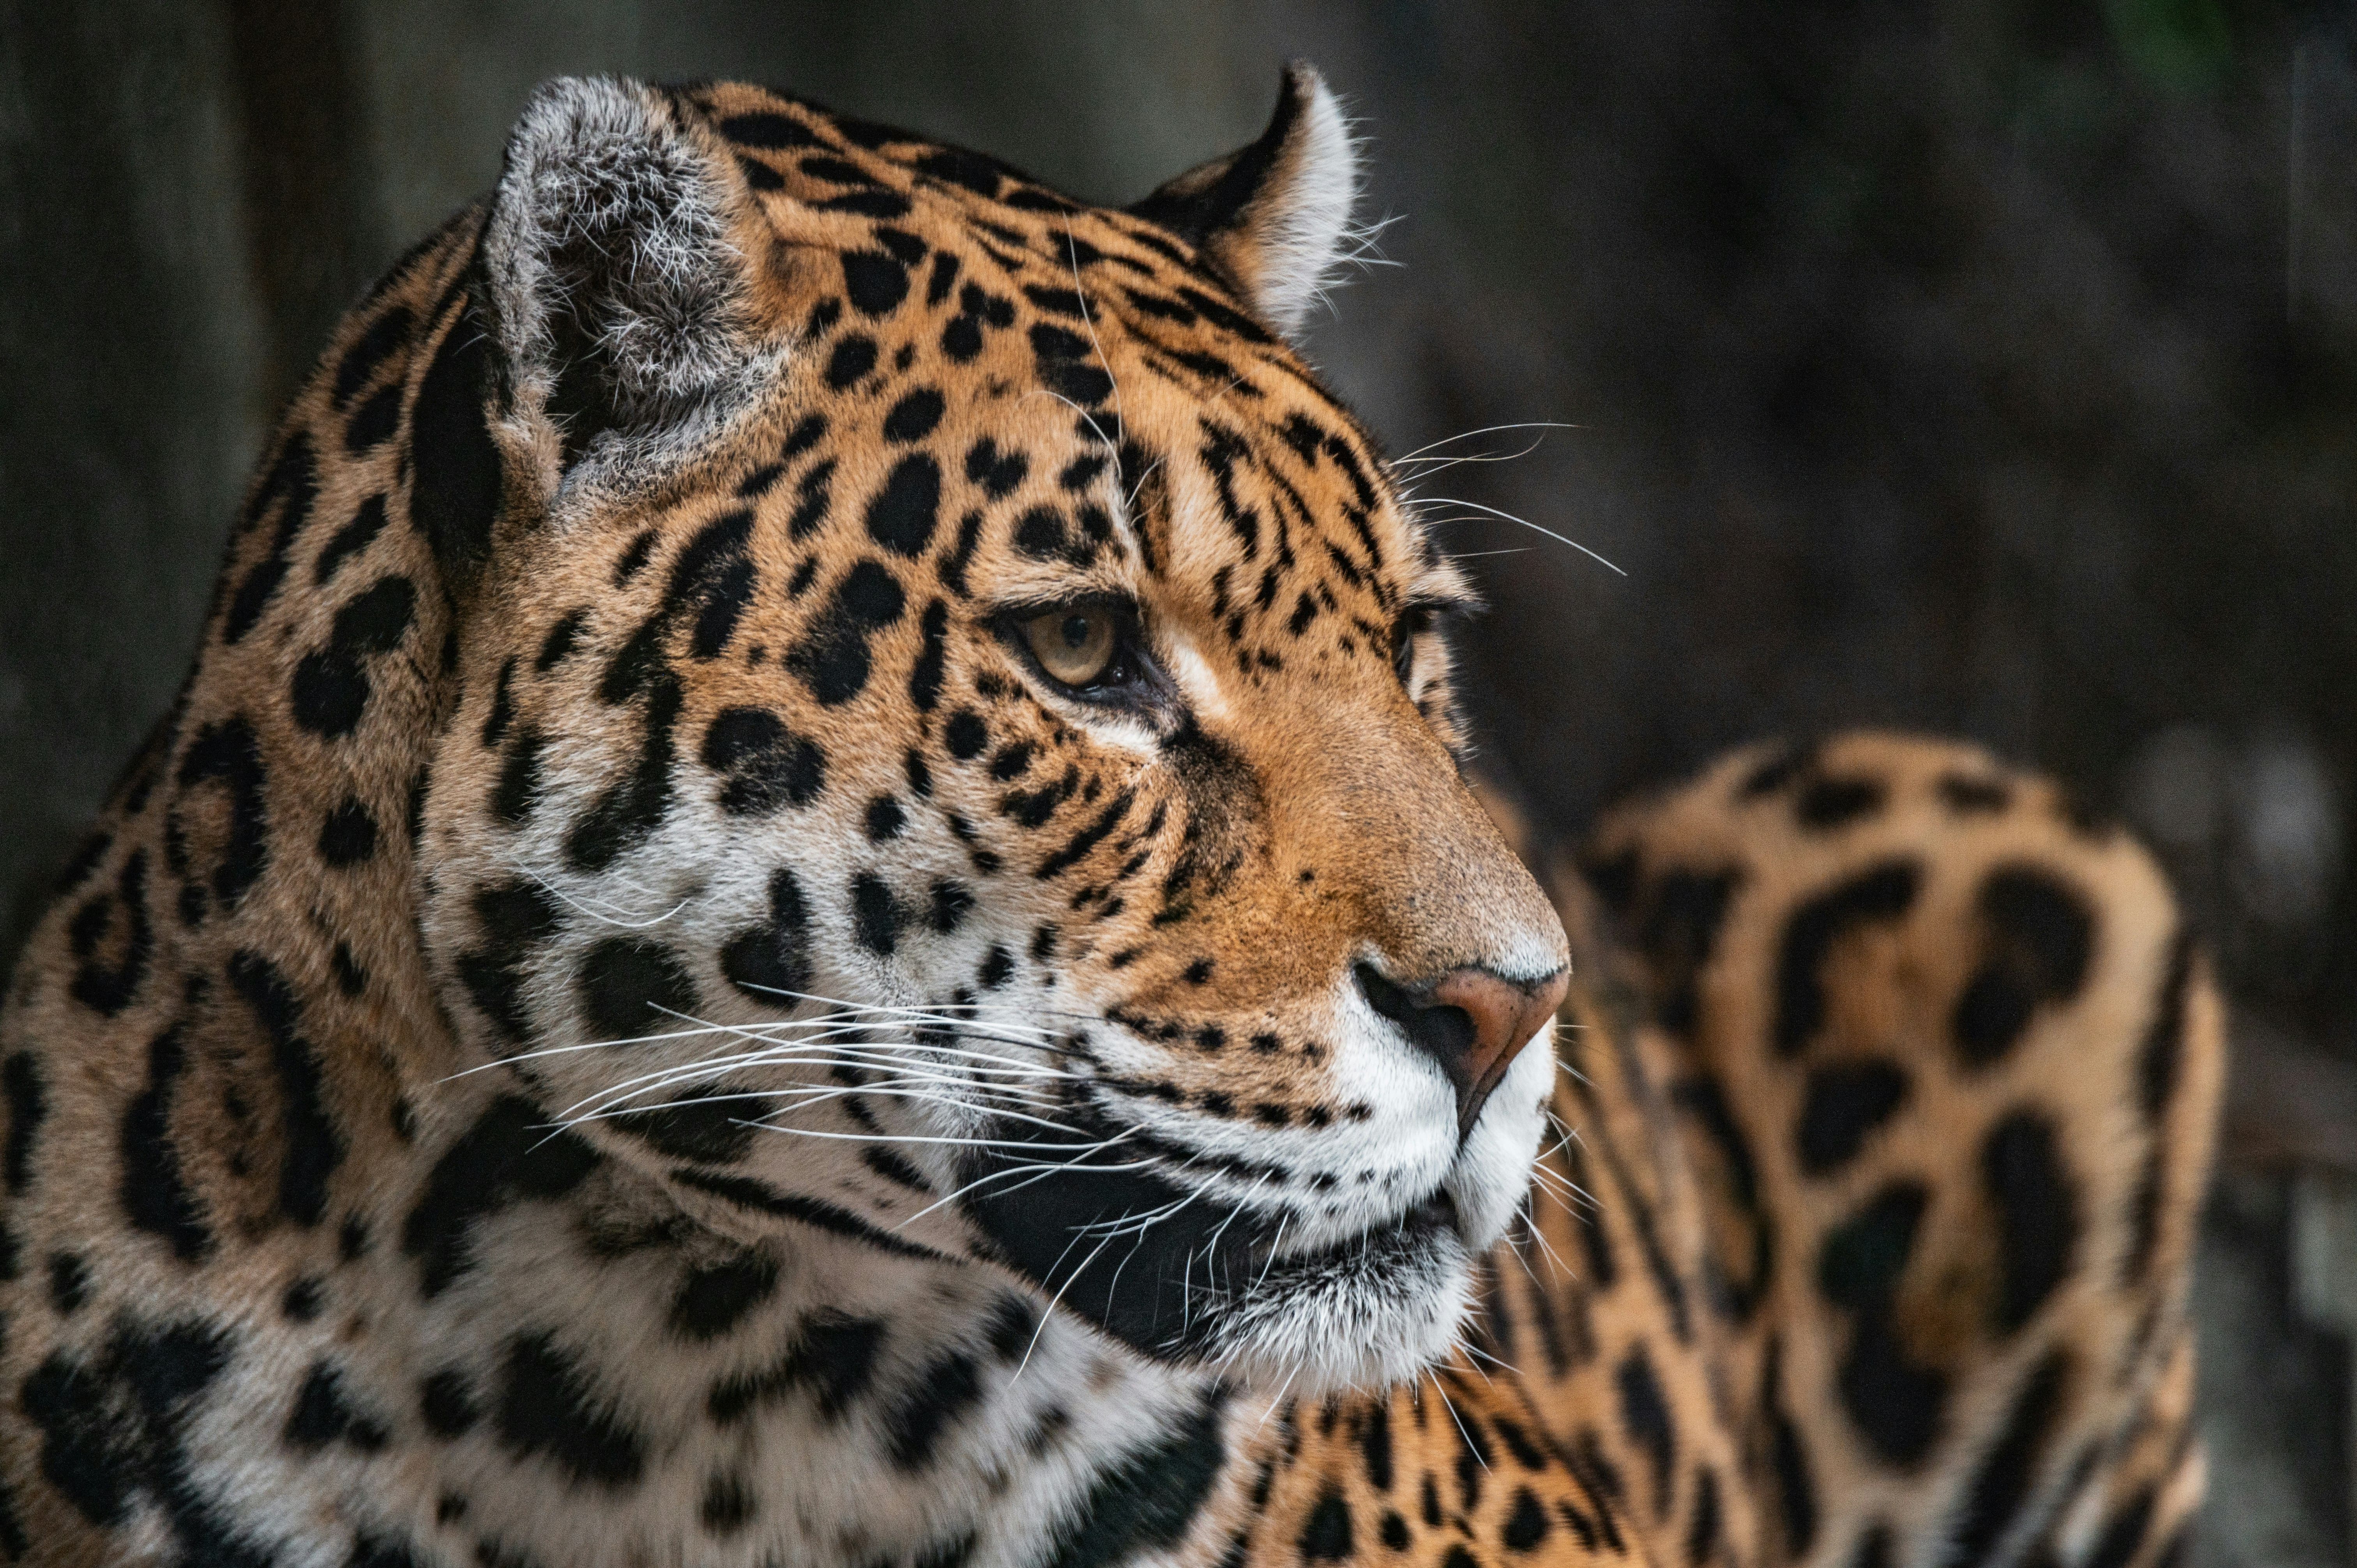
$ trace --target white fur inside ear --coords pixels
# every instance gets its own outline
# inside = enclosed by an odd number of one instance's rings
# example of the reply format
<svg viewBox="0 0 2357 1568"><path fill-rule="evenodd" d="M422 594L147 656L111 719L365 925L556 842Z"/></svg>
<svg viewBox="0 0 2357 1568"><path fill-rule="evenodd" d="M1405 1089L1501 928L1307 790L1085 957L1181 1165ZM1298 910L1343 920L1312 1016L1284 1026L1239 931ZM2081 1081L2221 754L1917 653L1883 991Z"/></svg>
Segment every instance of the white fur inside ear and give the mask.
<svg viewBox="0 0 2357 1568"><path fill-rule="evenodd" d="M1361 177L1357 146L1337 97L1316 71L1298 66L1297 80L1306 76L1306 101L1298 125L1288 141L1284 162L1254 205L1250 222L1260 264L1252 284L1254 307L1267 323L1287 338L1297 335L1322 290L1343 260Z"/></svg>
<svg viewBox="0 0 2357 1568"><path fill-rule="evenodd" d="M632 81L594 78L555 80L536 90L512 133L484 246L501 340L521 405L533 417L545 408L568 362L590 356L615 427L606 447L608 457L647 464L694 445L747 403L774 368L748 331L744 260L729 238L730 189L665 97Z"/></svg>

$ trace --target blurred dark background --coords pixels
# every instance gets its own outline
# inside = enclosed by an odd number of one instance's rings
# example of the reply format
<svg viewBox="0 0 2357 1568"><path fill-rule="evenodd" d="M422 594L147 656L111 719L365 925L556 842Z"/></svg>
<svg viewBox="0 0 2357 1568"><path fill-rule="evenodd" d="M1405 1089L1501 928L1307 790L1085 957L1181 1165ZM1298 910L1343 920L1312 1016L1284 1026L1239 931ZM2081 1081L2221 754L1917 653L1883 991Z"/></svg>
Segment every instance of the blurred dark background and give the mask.
<svg viewBox="0 0 2357 1568"><path fill-rule="evenodd" d="M2200 1285L2215 1484L2201 1552L2206 1564L2348 1562L2352 1452L2347 1331L2357 1318L2357 894L2347 866L2357 759L2357 56L2349 5L2239 0L1948 0L1932 5L1501 0L669 4L657 0L0 0L0 958L15 950L51 871L184 671L234 502L274 411L342 308L399 250L494 179L505 127L533 82L565 70L751 78L995 152L1083 197L1119 201L1257 132L1287 55L1314 58L1364 119L1382 253L1313 330L1311 355L1398 450L1497 424L1450 450L1516 458L1444 469L1428 491L1522 516L1591 547L1628 574L1461 504L1446 530L1497 606L1465 639L1489 756L1554 828L1572 833L1611 797L1758 736L1885 723L1964 734L2062 776L2089 804L2135 822L2165 855L2217 950L2237 1009L2234 1105Z"/></svg>

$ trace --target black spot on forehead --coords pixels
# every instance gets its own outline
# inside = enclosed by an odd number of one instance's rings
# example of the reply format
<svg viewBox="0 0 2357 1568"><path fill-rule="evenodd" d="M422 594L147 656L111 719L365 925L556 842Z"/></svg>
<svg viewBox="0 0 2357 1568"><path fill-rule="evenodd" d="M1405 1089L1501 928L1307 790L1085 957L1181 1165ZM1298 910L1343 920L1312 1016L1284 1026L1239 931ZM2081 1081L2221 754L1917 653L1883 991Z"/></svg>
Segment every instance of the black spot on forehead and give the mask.
<svg viewBox="0 0 2357 1568"><path fill-rule="evenodd" d="M1051 391L1084 406L1105 402L1114 390L1112 376L1099 365L1091 361L1095 352L1089 339L1065 328L1045 322L1033 324L1028 332L1039 376Z"/></svg>
<svg viewBox="0 0 2357 1568"><path fill-rule="evenodd" d="M897 192L879 188L848 192L814 203L818 210L847 212L872 218L889 219L905 216L912 208L909 199ZM878 230L876 236L882 241L913 241L913 237L891 230ZM921 242L916 242L916 256L900 258L905 261L920 260L923 252ZM895 252L907 249L902 245L888 245Z"/></svg>
<svg viewBox="0 0 2357 1568"><path fill-rule="evenodd" d="M1028 460L1022 451L1001 449L993 438L985 436L976 441L966 455L964 469L967 480L983 488L991 499L1003 499L1020 484L1028 473Z"/></svg>
<svg viewBox="0 0 2357 1568"><path fill-rule="evenodd" d="M931 433L943 417L945 403L942 392L931 388L919 388L905 394L896 402L887 414L882 428L886 441L897 444L914 442Z"/></svg>
<svg viewBox="0 0 2357 1568"><path fill-rule="evenodd" d="M1011 542L1019 553L1034 560L1062 560L1083 567L1095 559L1097 551L1087 532L1069 528L1064 514L1054 506L1041 505L1028 509L1016 521Z"/></svg>
<svg viewBox="0 0 2357 1568"><path fill-rule="evenodd" d="M831 479L836 469L836 459L829 457L812 466L797 483L796 503L788 521L789 539L798 542L809 537L825 520L831 502ZM819 563L815 554L806 558L797 572L795 581L805 585ZM800 590L789 587L790 596L799 596Z"/></svg>
<svg viewBox="0 0 2357 1568"><path fill-rule="evenodd" d="M907 265L893 255L880 252L857 252L846 253L841 259L847 295L855 308L870 317L888 315L904 300L910 285Z"/></svg>
<svg viewBox="0 0 2357 1568"><path fill-rule="evenodd" d="M879 226L873 231L875 239L903 265L913 268L929 253L927 245L915 235L895 227ZM902 212L908 210L904 203Z"/></svg>
<svg viewBox="0 0 2357 1568"><path fill-rule="evenodd" d="M799 120L775 112L752 112L729 116L719 121L719 129L724 137L747 146L769 150L826 146L826 143Z"/></svg>
<svg viewBox="0 0 2357 1568"><path fill-rule="evenodd" d="M931 456L921 452L907 456L895 465L884 486L868 505L866 521L867 532L878 544L906 558L920 555L931 540L937 527L942 479L939 465Z"/></svg>
<svg viewBox="0 0 2357 1568"><path fill-rule="evenodd" d="M851 386L866 377L875 367L878 351L875 339L863 334L850 333L837 342L831 353L824 374L829 386L838 390Z"/></svg>

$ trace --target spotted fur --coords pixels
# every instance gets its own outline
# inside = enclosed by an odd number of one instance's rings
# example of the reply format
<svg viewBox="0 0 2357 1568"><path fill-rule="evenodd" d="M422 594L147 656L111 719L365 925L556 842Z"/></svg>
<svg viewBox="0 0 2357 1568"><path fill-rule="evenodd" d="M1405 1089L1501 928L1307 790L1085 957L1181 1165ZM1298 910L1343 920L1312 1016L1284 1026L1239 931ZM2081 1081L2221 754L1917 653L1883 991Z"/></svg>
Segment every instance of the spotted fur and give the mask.
<svg viewBox="0 0 2357 1568"><path fill-rule="evenodd" d="M523 113L496 194L419 246L348 319L274 438L232 541L193 678L64 876L0 1015L0 1556L12 1561L409 1568L539 1564L1706 1562L2153 1561L2198 1492L2179 1296L2216 1078L2216 1004L2147 862L1975 755L1875 739L1728 768L1608 832L1593 865L1612 915L1562 882L1576 945L1459 776L1447 654L1428 623L1466 591L1400 503L1377 447L1286 344L1344 236L1356 166L1330 93L1296 67L1266 135L1125 211L1080 206L995 161L747 87L554 82ZM1119 685L1062 686L1027 647L1027 617L1098 606L1129 638ZM1539 1039L1576 950L1565 1079Z"/></svg>

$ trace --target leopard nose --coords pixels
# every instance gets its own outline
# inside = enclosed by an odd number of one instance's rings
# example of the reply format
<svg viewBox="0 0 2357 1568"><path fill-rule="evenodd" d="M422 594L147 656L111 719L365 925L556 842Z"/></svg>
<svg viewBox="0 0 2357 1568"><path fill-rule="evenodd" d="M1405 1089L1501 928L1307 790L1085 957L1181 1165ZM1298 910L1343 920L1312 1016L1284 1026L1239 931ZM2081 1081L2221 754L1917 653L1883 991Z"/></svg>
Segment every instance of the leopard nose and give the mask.
<svg viewBox="0 0 2357 1568"><path fill-rule="evenodd" d="M1411 1042L1438 1062L1456 1092L1460 1136L1471 1130L1488 1097L1519 1055L1561 1004L1569 981L1565 969L1533 981L1515 982L1481 967L1458 968L1425 982L1401 984L1367 963L1355 966L1356 981L1376 1012L1397 1024Z"/></svg>

